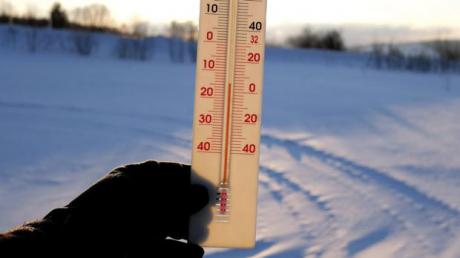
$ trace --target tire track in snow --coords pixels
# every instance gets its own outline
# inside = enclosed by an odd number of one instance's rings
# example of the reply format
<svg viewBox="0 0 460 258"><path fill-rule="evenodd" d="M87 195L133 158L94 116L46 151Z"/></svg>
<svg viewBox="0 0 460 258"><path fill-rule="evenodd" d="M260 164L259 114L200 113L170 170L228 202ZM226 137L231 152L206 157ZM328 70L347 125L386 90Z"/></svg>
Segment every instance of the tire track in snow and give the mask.
<svg viewBox="0 0 460 258"><path fill-rule="evenodd" d="M352 193L353 196L359 196L359 198L364 199L367 204L365 205L375 205L378 210L385 214L389 218L390 218L403 229L410 233L412 239L416 239L413 244L415 244L415 248L412 250L418 250L422 248L424 250L428 250L427 243L423 241L417 240L417 233L407 225L410 223L397 213L393 212L389 207L386 207L379 202L376 202L367 192L362 189L358 188L355 184L335 175L331 175L326 171L320 171L322 179L315 177L315 181L319 179L318 183L322 185L329 185L328 187L331 189L340 189L340 187L344 187L348 193ZM339 248L345 251L350 245L349 239L346 239L344 235L337 240ZM335 218L340 219L341 210L336 210L334 211L331 207L331 212L340 215ZM298 185L299 187L303 187L300 182ZM282 173L287 177L288 173ZM349 229L344 231L347 232L351 230ZM411 246L406 246L407 249Z"/></svg>
<svg viewBox="0 0 460 258"><path fill-rule="evenodd" d="M322 180L320 184L327 184L333 181L339 185L347 185L346 190L351 190L356 195L366 200L368 204L376 205L378 209L398 224L403 229L410 233L414 242L415 246L406 246L406 248L414 248L411 250L428 250L428 244L422 240L417 239L417 233L407 225L410 223L397 213L377 202L369 196L366 192L361 189L357 188L355 184L350 183L345 180L329 175L322 175L327 178ZM337 237L335 242L329 244L330 247L333 244L334 249L339 249L343 252L346 252L350 244L345 235ZM304 186L300 183L296 183L287 177L290 173L272 170L273 173L277 173L289 181L288 187L299 190L309 192L308 190L304 190ZM331 214L341 214L339 210L334 210L331 208L327 208ZM340 216L337 217L334 215L330 219L335 219L334 224L341 223L336 221ZM314 199L320 199L319 195L314 195L309 197ZM334 255L331 257L344 257L347 255ZM262 174L266 168L262 166L261 170ZM329 249L325 249L324 247L319 250L331 251ZM326 202L323 206L330 206ZM315 257L320 257L321 253ZM337 231L341 229L337 227ZM327 238L331 238L330 234ZM321 241L318 246L322 244ZM338 186L334 185L333 188ZM346 232L350 230L345 230Z"/></svg>
<svg viewBox="0 0 460 258"><path fill-rule="evenodd" d="M442 202L421 192L417 189L378 170L346 159L341 157L292 140L282 139L268 135L263 135L262 141L269 146L274 145L283 147L297 160L303 155L316 159L340 172L367 188L371 188L378 193L380 192L391 193L385 197L391 196L399 207L399 211L389 208L385 209L407 227L415 228L418 227L430 227L427 232L420 230L416 231L427 237L433 230L438 231L438 237L447 234L447 240L451 239L455 234L459 227L460 214L457 210ZM426 247L430 246L427 239L417 239ZM417 216L416 222L423 222L423 225L415 225L411 222L414 221L413 216ZM407 215L399 214L409 207L412 208ZM373 196L376 202L380 201L378 196Z"/></svg>
<svg viewBox="0 0 460 258"><path fill-rule="evenodd" d="M348 192L352 191L355 196L359 196L360 199L364 199L369 205L376 205L378 210L385 214L389 218L391 218L394 222L413 236L417 235L418 232L415 232L413 227L410 226L410 222L396 212L395 212L388 207L380 203L375 201L375 199L365 191L347 180L343 180L341 176L328 175L328 173L323 173L323 179L321 179L321 184L330 184L334 182L332 187L336 189L336 187L345 185ZM346 234L338 237L334 242L327 245L337 249L338 249L344 253L348 252L348 256L345 254L336 255L335 253L331 256L327 257L352 257L359 252L354 248L354 253L349 252L351 244L355 243L361 239L355 239L351 242L346 238ZM414 243L409 243L398 251L402 252L406 249L410 250L425 250L427 254L429 249L427 242L422 239L415 239ZM392 225L389 229L382 228L378 229L377 231L385 230L387 232L395 227ZM367 243L367 247L377 243L379 242ZM328 249L323 248L319 250L323 250L321 254L325 251L331 251ZM336 210L334 213L341 214L340 210ZM298 187L300 188L304 187L299 182ZM278 171L280 173L287 175L289 174ZM401 256L404 257L412 257L410 256Z"/></svg>
<svg viewBox="0 0 460 258"><path fill-rule="evenodd" d="M320 196L313 194L309 190L305 189L299 184L285 177L283 172L277 171L261 165L261 172L263 173L273 180L282 185L284 185L288 189L298 193L301 193L304 197L306 199L310 202L314 204L319 210L327 214L327 219L334 219L335 215L331 211L331 210L328 206L327 202L320 200Z"/></svg>
<svg viewBox="0 0 460 258"><path fill-rule="evenodd" d="M266 135L261 138L269 146L273 144L287 148L290 151L295 151L320 160L324 163L335 168L353 178L366 183L373 181L385 187L395 191L405 198L409 198L419 203L427 205L442 211L458 220L460 219L460 212L448 205L434 198L429 196L415 188L410 186L404 182L398 180L376 169L363 165L357 163L313 147L308 145L298 143L292 140L285 140Z"/></svg>
<svg viewBox="0 0 460 258"><path fill-rule="evenodd" d="M323 179L320 184L330 184L330 181L334 181L337 185L346 186L347 192L352 192L354 196L358 196L362 200L359 202L365 201L366 205L374 205L381 212L386 215L387 218L391 218L393 222L400 226L404 230L410 234L410 239L415 239L414 243L410 243L410 245L406 245L403 249L416 250L422 249L428 252L429 248L426 240L417 238L418 232L415 231L413 227L410 226L410 222L405 218L398 213L393 210L388 206L384 205L380 202L375 200L366 190L359 187L352 181L346 180L345 181L343 177L335 175L331 175L324 171L325 177L328 179ZM350 249L350 245L357 242L356 238L351 243L349 239L345 239L341 248L349 250ZM382 228L378 229L377 232L383 231L388 233L391 231L390 228L393 228L393 224L391 224L389 229ZM366 247L370 246L377 243L382 239L378 239L371 244L367 243ZM364 239L368 242L367 235L359 239ZM349 255L353 256L356 252L356 249L353 253ZM401 248L400 252L404 251Z"/></svg>
<svg viewBox="0 0 460 258"><path fill-rule="evenodd" d="M309 244L314 238L311 233L310 234L311 229L307 223L298 222L302 220L299 213L295 207L286 202L286 198L285 194L280 191L279 189L275 189L271 184L272 182L268 181L260 180L260 186L265 188L276 202L280 205L281 208L285 209L287 213L292 219L292 221L296 221L298 224L298 226L301 230L300 235L301 239L299 239L305 243L305 249L308 249L310 244ZM259 217L260 222L259 220L258 225L265 219Z"/></svg>
<svg viewBox="0 0 460 258"><path fill-rule="evenodd" d="M308 252L308 247L305 253L309 253L310 257L321 257L326 250L331 251L333 247L339 251L341 251L335 243L339 240L331 236L338 236L337 233L340 229L334 212L328 202L321 200L321 196L314 194L299 183L287 178L283 172L263 166L261 166L261 173L267 177L269 181L265 183L261 179L261 184L268 188L274 197L279 200L280 203L288 207L293 217L300 222L300 226L304 229L308 236L305 239L313 242L318 241L314 246L314 251ZM305 221L305 216L301 215L306 213L305 208L307 202L313 205L316 210L323 215L322 222L312 225ZM293 205L288 196L293 194L300 194L305 202L298 202ZM281 189L274 189L270 184L274 182L280 185Z"/></svg>

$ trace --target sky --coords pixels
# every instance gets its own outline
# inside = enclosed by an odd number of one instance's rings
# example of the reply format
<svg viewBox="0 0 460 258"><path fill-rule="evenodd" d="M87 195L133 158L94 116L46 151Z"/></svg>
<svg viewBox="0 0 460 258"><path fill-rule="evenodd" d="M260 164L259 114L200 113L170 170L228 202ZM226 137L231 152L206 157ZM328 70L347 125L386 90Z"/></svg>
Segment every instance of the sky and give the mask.
<svg viewBox="0 0 460 258"><path fill-rule="evenodd" d="M381 37L387 40L397 40L392 38L411 37L420 38L441 37L450 38L455 37L460 38L460 0L324 0L320 1L314 0L268 0L268 27L272 37L284 37L290 33L295 34L303 27L307 25L315 27L334 27L343 30L357 42L363 41L361 33L372 33L367 37L377 41ZM172 20L185 21L198 21L200 0L63 0L59 0L66 9L70 9L92 3L100 3L109 7L114 17L121 23L129 23L133 20L167 24ZM32 7L45 13L56 0L0 0L14 3L16 9L20 12Z"/></svg>

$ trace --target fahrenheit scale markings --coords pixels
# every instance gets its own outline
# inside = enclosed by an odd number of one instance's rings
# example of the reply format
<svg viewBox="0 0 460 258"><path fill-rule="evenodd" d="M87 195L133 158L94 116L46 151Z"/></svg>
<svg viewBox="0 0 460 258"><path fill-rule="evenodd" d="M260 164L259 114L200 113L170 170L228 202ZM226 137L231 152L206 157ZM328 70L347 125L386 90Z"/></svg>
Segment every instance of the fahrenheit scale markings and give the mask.
<svg viewBox="0 0 460 258"><path fill-rule="evenodd" d="M216 196L212 209L212 219L208 227L208 235L203 239L198 236L193 226L203 215L192 219L191 238L199 238L204 246L225 247L250 247L254 245L258 178L261 113L261 103L265 49L266 0L201 0L200 29L199 33L193 138L192 170L196 181L200 178L214 185Z"/></svg>

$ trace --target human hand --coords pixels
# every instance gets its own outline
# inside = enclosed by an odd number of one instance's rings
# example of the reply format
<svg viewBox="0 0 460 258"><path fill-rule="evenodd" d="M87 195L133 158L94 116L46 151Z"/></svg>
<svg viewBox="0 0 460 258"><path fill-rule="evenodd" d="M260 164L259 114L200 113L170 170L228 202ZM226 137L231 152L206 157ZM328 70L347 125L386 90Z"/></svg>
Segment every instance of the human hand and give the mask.
<svg viewBox="0 0 460 258"><path fill-rule="evenodd" d="M207 205L209 199L206 187L190 184L190 177L191 170L189 166L169 163L159 163L151 161L141 164L128 166L116 169L77 198L64 208L54 210L41 221L28 224L3 236L3 240L0 240L0 256L6 249L17 255L7 257L25 257L30 252L33 256L60 257L125 257L129 258L146 257L202 257L204 252L202 248L194 244L175 241L166 238L187 239L190 215L197 212ZM21 256L16 254L26 254Z"/></svg>

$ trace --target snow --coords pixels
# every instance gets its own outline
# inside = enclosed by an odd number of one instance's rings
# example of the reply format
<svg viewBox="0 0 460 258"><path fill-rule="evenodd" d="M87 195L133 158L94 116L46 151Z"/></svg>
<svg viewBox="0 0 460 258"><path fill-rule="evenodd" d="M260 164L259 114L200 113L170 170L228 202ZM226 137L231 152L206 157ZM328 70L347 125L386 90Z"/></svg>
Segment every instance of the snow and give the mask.
<svg viewBox="0 0 460 258"><path fill-rule="evenodd" d="M360 54L346 54L311 51L269 49L266 66L257 245L254 250L232 250L208 249L206 257L373 257L431 257L460 258L460 159L458 155L460 142L460 75L423 74L372 70L364 66L366 57ZM123 164L152 159L190 163L194 81L194 67L193 63L175 64L168 61L166 44L158 44L156 57L146 62L116 60L109 52L115 38L100 34L101 42L95 55L85 59L61 50L40 51L32 55L19 45L15 50L0 45L0 230L4 230L28 220L39 218L51 209L65 204L111 169ZM52 35L62 35L66 32L45 31Z"/></svg>

